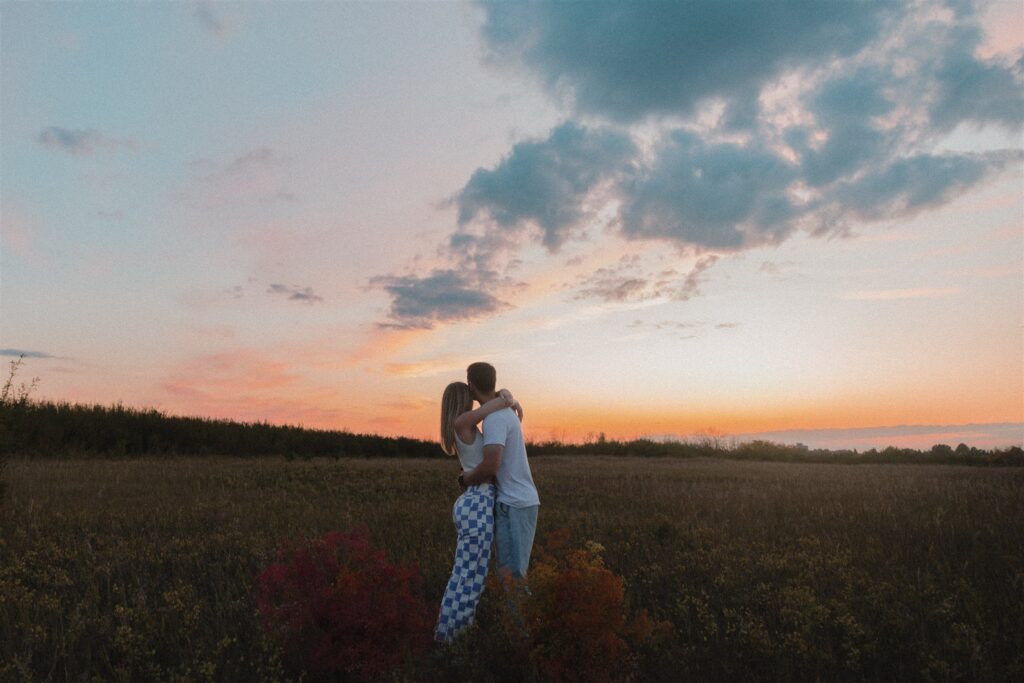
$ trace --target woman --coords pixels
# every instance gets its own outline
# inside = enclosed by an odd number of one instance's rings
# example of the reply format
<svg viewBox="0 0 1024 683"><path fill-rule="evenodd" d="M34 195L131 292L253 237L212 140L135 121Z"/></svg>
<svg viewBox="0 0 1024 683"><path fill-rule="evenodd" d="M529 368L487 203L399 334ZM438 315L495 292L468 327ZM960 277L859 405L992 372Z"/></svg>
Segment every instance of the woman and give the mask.
<svg viewBox="0 0 1024 683"><path fill-rule="evenodd" d="M466 627L472 623L487 573L494 527L494 508L496 487L493 481L469 487L458 497L453 507L453 518L457 533L457 544L453 571L442 600L434 638L437 642L451 642ZM467 384L463 382L453 382L447 386L443 394L441 409L440 439L443 450L450 455L457 455L464 472L474 469L483 459L483 437L476 427L488 414L511 407L522 421L522 408L507 390L502 389L498 396L474 410L472 397Z"/></svg>

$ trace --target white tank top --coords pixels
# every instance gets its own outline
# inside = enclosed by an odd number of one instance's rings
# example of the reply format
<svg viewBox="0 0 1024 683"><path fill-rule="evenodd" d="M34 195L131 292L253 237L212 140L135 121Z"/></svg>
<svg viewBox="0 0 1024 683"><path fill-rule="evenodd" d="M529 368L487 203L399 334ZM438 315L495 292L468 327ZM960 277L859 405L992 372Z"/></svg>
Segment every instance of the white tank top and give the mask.
<svg viewBox="0 0 1024 683"><path fill-rule="evenodd" d="M455 435L457 454L464 472L467 472L473 469L483 461L483 439L481 434L474 428L474 441L470 444L465 444L459 437L457 433Z"/></svg>

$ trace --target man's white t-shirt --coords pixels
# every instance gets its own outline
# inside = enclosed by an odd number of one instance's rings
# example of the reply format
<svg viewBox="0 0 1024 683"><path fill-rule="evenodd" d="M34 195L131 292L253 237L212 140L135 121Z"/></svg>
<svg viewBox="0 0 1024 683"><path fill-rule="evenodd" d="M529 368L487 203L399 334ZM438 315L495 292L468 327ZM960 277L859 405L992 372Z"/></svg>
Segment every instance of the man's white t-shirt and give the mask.
<svg viewBox="0 0 1024 683"><path fill-rule="evenodd" d="M524 439L519 419L511 408L506 408L490 414L483 419L483 445L500 445L504 447L501 463L496 476L498 489L496 501L518 508L539 505L539 498L528 462Z"/></svg>

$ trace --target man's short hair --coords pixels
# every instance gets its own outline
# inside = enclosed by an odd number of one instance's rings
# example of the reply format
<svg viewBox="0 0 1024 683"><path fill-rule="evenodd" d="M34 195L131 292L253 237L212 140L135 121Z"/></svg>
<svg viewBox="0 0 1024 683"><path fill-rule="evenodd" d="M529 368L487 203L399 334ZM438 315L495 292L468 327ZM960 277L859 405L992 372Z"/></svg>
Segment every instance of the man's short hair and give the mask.
<svg viewBox="0 0 1024 683"><path fill-rule="evenodd" d="M488 363L484 362L474 362L467 367L467 382L480 392L486 394L494 392L496 384L496 371L494 367Z"/></svg>

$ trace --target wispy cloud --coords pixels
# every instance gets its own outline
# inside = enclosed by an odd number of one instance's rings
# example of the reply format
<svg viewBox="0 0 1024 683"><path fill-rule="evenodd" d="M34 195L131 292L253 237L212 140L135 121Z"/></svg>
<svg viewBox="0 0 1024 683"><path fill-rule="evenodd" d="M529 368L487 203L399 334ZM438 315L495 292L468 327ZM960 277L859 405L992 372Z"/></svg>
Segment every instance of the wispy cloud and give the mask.
<svg viewBox="0 0 1024 683"><path fill-rule="evenodd" d="M37 358L42 359L59 358L59 357L45 352L10 348L0 349L0 355L16 357L24 355L27 358Z"/></svg>
<svg viewBox="0 0 1024 683"><path fill-rule="evenodd" d="M795 268L796 264L791 261L779 262L769 261L765 261L760 265L759 270L772 276L781 279L786 279L787 276L796 276Z"/></svg>
<svg viewBox="0 0 1024 683"><path fill-rule="evenodd" d="M205 208L216 208L241 202L259 201L263 202L298 201L296 196L286 185L286 171L292 157L266 146L258 146L235 155L226 162L220 162L206 158L196 158L189 164L192 175L186 186L175 194L177 198L190 202L197 202Z"/></svg>
<svg viewBox="0 0 1024 683"><path fill-rule="evenodd" d="M138 148L138 143L132 139L123 139L115 138L94 129L73 129L51 126L41 131L36 140L40 144L48 148L68 153L74 156L82 156L89 155L98 150L114 150L118 148L125 148L133 151Z"/></svg>
<svg viewBox="0 0 1024 683"><path fill-rule="evenodd" d="M219 8L215 8L212 2L204 1L195 3L193 14L203 28L218 38L224 38L229 34L230 27L225 21L222 16Z"/></svg>
<svg viewBox="0 0 1024 683"><path fill-rule="evenodd" d="M286 296L288 300L298 301L308 303L322 302L323 298L313 292L311 287L288 286L280 283L273 283L268 286L266 292L274 295L282 295Z"/></svg>
<svg viewBox="0 0 1024 683"><path fill-rule="evenodd" d="M685 301L699 294L702 274L718 260L717 255L704 255L696 260L687 274L681 278L679 272L674 269L662 270L646 276L643 261L634 255L622 257L615 265L598 268L595 272L578 279L575 299L597 299L610 303L636 302L657 299Z"/></svg>
<svg viewBox="0 0 1024 683"><path fill-rule="evenodd" d="M395 363L388 363L383 366L387 374L404 377L412 377L433 376L444 372L458 374L464 371L467 364L465 357L446 356L422 361Z"/></svg>
<svg viewBox="0 0 1024 683"><path fill-rule="evenodd" d="M355 408L344 390L323 385L303 372L309 365L296 365L294 356L283 349L262 349L236 347L217 353L193 356L176 364L158 386L164 397L160 406L173 412L250 421L265 420L275 423L300 424L311 427L338 428L360 413L360 406Z"/></svg>

